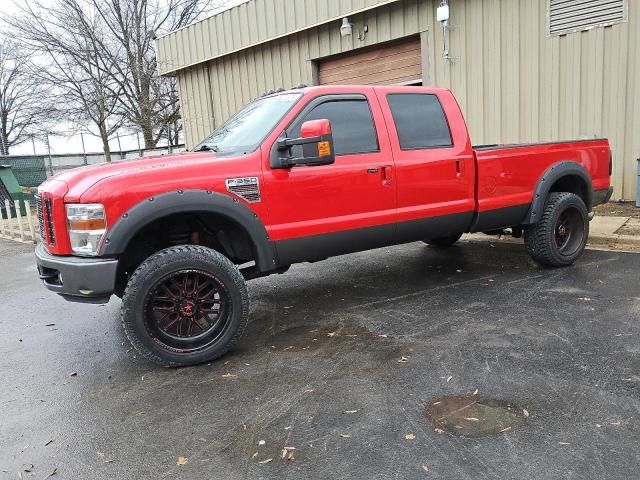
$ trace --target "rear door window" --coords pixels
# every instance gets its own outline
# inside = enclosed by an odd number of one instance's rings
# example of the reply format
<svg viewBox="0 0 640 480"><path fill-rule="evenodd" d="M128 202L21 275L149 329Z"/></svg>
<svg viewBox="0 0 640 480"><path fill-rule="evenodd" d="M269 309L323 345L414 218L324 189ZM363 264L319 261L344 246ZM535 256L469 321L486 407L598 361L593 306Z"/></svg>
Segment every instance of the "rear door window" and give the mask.
<svg viewBox="0 0 640 480"><path fill-rule="evenodd" d="M437 96L432 94L389 94L387 98L394 120L399 139L401 150L410 150L446 147L452 147L452 139L446 116Z"/></svg>

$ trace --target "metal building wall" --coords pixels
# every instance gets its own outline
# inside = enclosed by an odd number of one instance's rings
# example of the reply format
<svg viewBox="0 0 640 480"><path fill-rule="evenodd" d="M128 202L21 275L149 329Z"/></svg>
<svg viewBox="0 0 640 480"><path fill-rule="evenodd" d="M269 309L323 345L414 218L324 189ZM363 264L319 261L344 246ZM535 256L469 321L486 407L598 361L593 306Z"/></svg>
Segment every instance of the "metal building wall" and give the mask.
<svg viewBox="0 0 640 480"><path fill-rule="evenodd" d="M338 22L322 25L178 71L187 145L192 146L244 104L270 88L316 82L316 69L312 60L410 35L421 34L423 49L423 82L453 88L468 121L474 144L542 141L599 136L609 137L614 151L614 198L635 199L635 159L640 157L640 1L629 0L628 22L563 36L547 36L546 0L450 0L452 28L446 36L451 59L443 59L443 32L434 17L438 0L402 0L350 17L355 24L353 37L341 39ZM356 38L356 30L366 23L370 28L364 43Z"/></svg>

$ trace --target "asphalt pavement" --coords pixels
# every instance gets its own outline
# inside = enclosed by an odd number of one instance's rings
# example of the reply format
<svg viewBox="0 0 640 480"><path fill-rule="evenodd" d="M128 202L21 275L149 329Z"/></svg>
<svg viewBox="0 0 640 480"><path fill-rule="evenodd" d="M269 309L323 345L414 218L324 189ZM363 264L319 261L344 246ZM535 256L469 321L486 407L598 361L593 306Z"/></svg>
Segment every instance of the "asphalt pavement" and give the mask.
<svg viewBox="0 0 640 480"><path fill-rule="evenodd" d="M466 241L444 253L416 243L295 266L286 274L250 282L251 322L247 336L233 352L213 364L181 369L161 369L138 358L127 343L119 323L119 300L102 307L68 303L45 290L38 281L31 247L0 240L0 478L67 479L636 479L640 465L640 254L587 251L573 268L544 270L531 262L520 244Z"/></svg>

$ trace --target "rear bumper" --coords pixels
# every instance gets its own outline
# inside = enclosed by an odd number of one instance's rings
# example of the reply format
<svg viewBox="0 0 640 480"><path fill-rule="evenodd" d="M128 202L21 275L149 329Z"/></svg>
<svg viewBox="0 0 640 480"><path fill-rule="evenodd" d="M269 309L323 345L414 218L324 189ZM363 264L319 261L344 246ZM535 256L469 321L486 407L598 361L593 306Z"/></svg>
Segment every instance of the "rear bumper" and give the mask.
<svg viewBox="0 0 640 480"><path fill-rule="evenodd" d="M62 296L67 300L77 302L103 304L108 302L114 291L118 264L118 260L110 259L74 257L65 257L52 255L48 252L43 244L39 244L35 252L39 274L46 288Z"/></svg>
<svg viewBox="0 0 640 480"><path fill-rule="evenodd" d="M592 205L593 207L609 202L612 196L613 192L613 186L608 189L600 190L594 190L593 194Z"/></svg>

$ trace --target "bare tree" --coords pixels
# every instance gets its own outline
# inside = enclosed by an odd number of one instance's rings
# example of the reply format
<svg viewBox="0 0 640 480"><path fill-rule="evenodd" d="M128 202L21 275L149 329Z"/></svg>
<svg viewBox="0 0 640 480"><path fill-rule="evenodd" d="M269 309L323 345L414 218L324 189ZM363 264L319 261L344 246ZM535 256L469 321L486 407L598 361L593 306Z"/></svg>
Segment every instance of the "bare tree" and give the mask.
<svg viewBox="0 0 640 480"><path fill-rule="evenodd" d="M9 155L11 147L28 140L38 133L38 126L42 127L48 118L51 110L47 88L35 80L31 72L28 53L15 43L0 39L0 155Z"/></svg>
<svg viewBox="0 0 640 480"><path fill-rule="evenodd" d="M5 20L24 45L31 49L32 54L36 59L33 74L41 83L50 87L51 96L55 101L59 117L73 122L82 131L86 131L101 138L106 159L111 160L109 137L123 124L118 112L118 95L122 91L121 84L113 75L114 66L109 63L112 57L104 55L104 46L107 40L100 16L91 10L83 0L59 0L48 7L38 1L22 5L20 14Z"/></svg>
<svg viewBox="0 0 640 480"><path fill-rule="evenodd" d="M212 8L212 2L217 8L228 2L207 0L91 0L93 7L111 33L112 38L110 43L105 43L105 55L110 56L110 63L116 67L114 73L121 82L120 108L129 125L142 133L145 147L154 147L167 133L167 125L177 125L179 117L179 104L174 79L158 77L156 57L153 40L157 32L170 31L186 26Z"/></svg>

